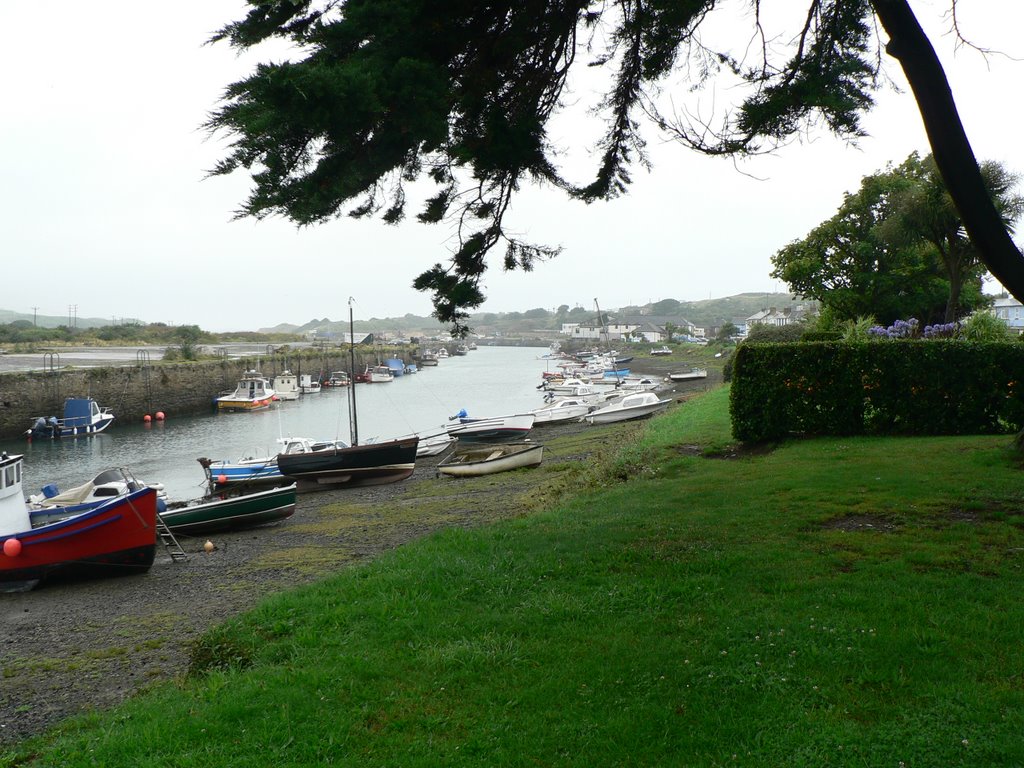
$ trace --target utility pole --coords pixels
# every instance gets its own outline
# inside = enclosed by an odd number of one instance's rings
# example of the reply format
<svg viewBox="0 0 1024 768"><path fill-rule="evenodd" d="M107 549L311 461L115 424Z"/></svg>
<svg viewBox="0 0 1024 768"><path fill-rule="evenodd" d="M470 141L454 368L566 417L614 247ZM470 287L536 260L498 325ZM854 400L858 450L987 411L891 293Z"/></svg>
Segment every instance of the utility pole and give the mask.
<svg viewBox="0 0 1024 768"><path fill-rule="evenodd" d="M36 327L37 325L37 311L40 307L34 306L30 308L34 309L33 310L33 326Z"/></svg>

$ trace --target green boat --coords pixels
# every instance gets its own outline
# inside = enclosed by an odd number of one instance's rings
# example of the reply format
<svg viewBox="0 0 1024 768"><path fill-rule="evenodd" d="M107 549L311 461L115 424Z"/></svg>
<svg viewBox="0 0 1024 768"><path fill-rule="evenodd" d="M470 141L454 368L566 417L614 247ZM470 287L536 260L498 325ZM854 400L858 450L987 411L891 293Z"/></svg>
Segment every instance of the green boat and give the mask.
<svg viewBox="0 0 1024 768"><path fill-rule="evenodd" d="M220 495L208 496L195 501L170 503L160 516L167 527L175 534L201 534L252 527L277 522L294 514L296 499L296 484L242 495Z"/></svg>

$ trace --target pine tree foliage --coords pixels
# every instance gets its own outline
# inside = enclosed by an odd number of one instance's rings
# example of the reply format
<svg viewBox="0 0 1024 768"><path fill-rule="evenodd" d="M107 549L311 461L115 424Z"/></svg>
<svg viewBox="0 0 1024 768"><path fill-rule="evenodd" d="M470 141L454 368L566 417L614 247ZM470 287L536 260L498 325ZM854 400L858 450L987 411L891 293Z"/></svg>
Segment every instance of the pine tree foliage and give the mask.
<svg viewBox="0 0 1024 768"><path fill-rule="evenodd" d="M251 75L229 86L206 127L229 135L234 143L212 173L250 172L254 185L238 216L282 215L303 226L342 216L379 216L389 224L405 219L409 184L425 180L435 187L415 216L420 223L451 223L454 234L451 258L421 273L413 285L433 293L437 318L461 327L469 309L483 302L481 283L489 251L504 244L504 269L530 269L559 249L523 241L506 229L504 221L514 195L527 183L547 183L586 203L625 193L633 165L647 162L641 126L651 122L691 148L718 155L763 152L817 123L848 139L861 135L859 115L871 105L882 56L872 6L905 4L905 0L803 0L806 11L784 38L764 33L761 0L749 0L748 32L736 35L734 51L710 47L699 34L707 17L726 4L718 0L414 0L250 0L247 16L220 29L214 39L244 50L276 37L292 43L294 58L259 65ZM587 65L606 71L609 85L595 113L604 123L591 179L579 181L564 177L548 126L569 105L565 95L570 71ZM724 77L745 87L744 98L716 125L659 110L659 95L682 79L698 90Z"/></svg>

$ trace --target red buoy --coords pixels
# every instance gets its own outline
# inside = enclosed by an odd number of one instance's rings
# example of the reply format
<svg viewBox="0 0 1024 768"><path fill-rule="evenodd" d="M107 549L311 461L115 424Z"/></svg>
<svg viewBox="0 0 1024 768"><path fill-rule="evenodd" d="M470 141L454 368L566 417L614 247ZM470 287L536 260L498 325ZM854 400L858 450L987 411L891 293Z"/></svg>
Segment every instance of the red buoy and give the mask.
<svg viewBox="0 0 1024 768"><path fill-rule="evenodd" d="M159 410L156 414L156 419L157 421L161 421L165 420L165 416L164 412L160 411Z"/></svg>
<svg viewBox="0 0 1024 768"><path fill-rule="evenodd" d="M4 554L10 557L16 557L22 552L22 544L18 538L9 538L4 542L3 549Z"/></svg>
<svg viewBox="0 0 1024 768"><path fill-rule="evenodd" d="M150 414L145 414L143 418L143 422L148 424L152 421Z"/></svg>

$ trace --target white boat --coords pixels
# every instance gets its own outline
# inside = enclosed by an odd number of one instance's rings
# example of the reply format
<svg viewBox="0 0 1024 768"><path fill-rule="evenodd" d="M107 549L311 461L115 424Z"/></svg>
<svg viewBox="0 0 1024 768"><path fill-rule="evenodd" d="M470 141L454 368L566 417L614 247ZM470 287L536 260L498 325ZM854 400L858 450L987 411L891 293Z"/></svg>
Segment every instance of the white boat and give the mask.
<svg viewBox="0 0 1024 768"><path fill-rule="evenodd" d="M695 367L686 372L670 373L667 378L671 381L676 382L703 379L707 377L707 370L705 369Z"/></svg>
<svg viewBox="0 0 1024 768"><path fill-rule="evenodd" d="M597 407L594 403L584 398L566 397L554 401L533 411L535 417L534 426L540 426L575 420L578 420Z"/></svg>
<svg viewBox="0 0 1024 768"><path fill-rule="evenodd" d="M278 399L290 401L299 399L300 394L300 390L296 376L286 369L272 379L272 387Z"/></svg>
<svg viewBox="0 0 1024 768"><path fill-rule="evenodd" d="M418 458L423 457L427 457L439 455L452 446L457 442L457 438L451 436L446 432L430 434L425 436L421 435L416 454Z"/></svg>
<svg viewBox="0 0 1024 768"><path fill-rule="evenodd" d="M645 417L664 409L670 404L671 400L661 400L654 392L643 392L625 396L612 402L605 406L586 415L583 420L593 424L609 423Z"/></svg>
<svg viewBox="0 0 1024 768"><path fill-rule="evenodd" d="M535 417L533 413L518 414L482 419L470 418L464 410L451 419L459 419L459 423L450 425L446 428L449 435L465 441L498 441L513 440L526 437L534 423Z"/></svg>
<svg viewBox="0 0 1024 768"><path fill-rule="evenodd" d="M58 521L95 508L116 498L128 495L144 487L150 487L157 490L158 506L161 501L166 504L166 493L163 485L158 483L141 483L127 468L111 468L98 473L93 479L81 485L62 491L53 482L43 486L40 493L29 495L26 501L33 527Z"/></svg>
<svg viewBox="0 0 1024 768"><path fill-rule="evenodd" d="M664 345L659 348L652 348L650 351L650 355L655 356L665 356L670 355L673 353L672 349Z"/></svg>
<svg viewBox="0 0 1024 768"><path fill-rule="evenodd" d="M659 381L648 377L629 377L621 382L618 387L620 391L629 392L652 391L657 389L662 384Z"/></svg>
<svg viewBox="0 0 1024 768"><path fill-rule="evenodd" d="M339 387L348 386L350 383L350 378L348 372L342 370L342 371L332 371L329 376L323 383L323 387Z"/></svg>
<svg viewBox="0 0 1024 768"><path fill-rule="evenodd" d="M237 411L250 411L268 408L272 404L275 394L270 382L257 371L247 371L239 381L234 392L215 398L218 410Z"/></svg>
<svg viewBox="0 0 1024 768"><path fill-rule="evenodd" d="M458 449L438 464L437 471L442 474L460 477L486 475L526 467L538 466L542 462L543 445L531 443L510 443L498 445L483 445L463 451Z"/></svg>
<svg viewBox="0 0 1024 768"><path fill-rule="evenodd" d="M109 408L101 408L92 397L69 397L65 400L62 419L51 415L48 419L37 416L27 434L29 438L49 438L54 439L67 437L88 436L98 434L111 425L115 417Z"/></svg>
<svg viewBox="0 0 1024 768"><path fill-rule="evenodd" d="M558 379L547 379L542 383L541 388L548 392L565 394L574 392L578 388L582 386L591 386L592 382L588 379L573 377Z"/></svg>
<svg viewBox="0 0 1024 768"><path fill-rule="evenodd" d="M309 374L302 374L299 379L299 389L302 394L310 394L319 393L321 390L321 385L319 380L314 378Z"/></svg>

